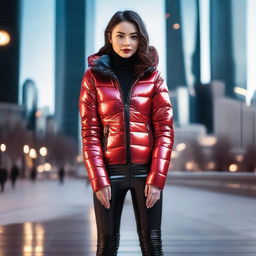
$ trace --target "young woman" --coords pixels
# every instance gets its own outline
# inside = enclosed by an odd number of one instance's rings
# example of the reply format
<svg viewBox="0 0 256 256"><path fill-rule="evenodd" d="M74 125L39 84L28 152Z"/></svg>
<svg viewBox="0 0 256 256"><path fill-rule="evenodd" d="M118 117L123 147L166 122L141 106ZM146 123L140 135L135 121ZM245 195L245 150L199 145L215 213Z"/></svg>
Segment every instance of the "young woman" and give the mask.
<svg viewBox="0 0 256 256"><path fill-rule="evenodd" d="M162 255L161 227L163 191L169 166L174 139L173 120L173 113L167 86L157 68L158 62L158 52L153 46L149 46L149 38L144 23L138 14L133 11L127 10L115 13L107 25L105 32L105 45L96 53L88 57L89 67L86 71L82 80L79 102L79 106L81 121L84 162L93 191L94 206L97 228L97 255L113 256L117 254L120 238L120 223L123 206L127 191L130 190L136 219L137 229L142 255Z"/></svg>

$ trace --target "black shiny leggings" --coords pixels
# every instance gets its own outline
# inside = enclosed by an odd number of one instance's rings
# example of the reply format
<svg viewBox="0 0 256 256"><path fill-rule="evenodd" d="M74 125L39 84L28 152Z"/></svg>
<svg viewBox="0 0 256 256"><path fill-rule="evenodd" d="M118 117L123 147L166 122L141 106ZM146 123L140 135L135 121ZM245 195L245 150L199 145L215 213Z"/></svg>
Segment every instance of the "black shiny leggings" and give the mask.
<svg viewBox="0 0 256 256"><path fill-rule="evenodd" d="M163 256L162 248L161 231L162 207L162 196L163 191L161 191L160 199L155 203L153 207L148 209L146 206L146 198L144 193L146 177L149 170L149 165L144 164L140 165L126 164L122 165L118 164L119 165L112 165L106 166L111 184L111 192L110 209L106 209L97 198L95 193L93 193L94 205L97 228L97 251L96 256L116 256L119 247L120 235L120 224L122 211L127 191L130 190L131 194L137 229L141 251L143 256Z"/></svg>

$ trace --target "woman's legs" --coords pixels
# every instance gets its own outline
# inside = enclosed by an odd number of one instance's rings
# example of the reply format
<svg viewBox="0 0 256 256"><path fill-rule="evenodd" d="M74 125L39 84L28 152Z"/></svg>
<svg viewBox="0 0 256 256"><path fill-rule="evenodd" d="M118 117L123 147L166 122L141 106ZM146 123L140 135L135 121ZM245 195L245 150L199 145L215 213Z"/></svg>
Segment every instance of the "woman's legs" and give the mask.
<svg viewBox="0 0 256 256"><path fill-rule="evenodd" d="M110 168L108 170L109 177L111 182L111 194L110 209L106 209L100 202L97 198L95 193L93 193L94 205L95 213L97 228L97 251L96 256L116 256L119 247L120 233L120 224L122 211L125 198L128 188L127 177L124 176L125 172L127 175L127 166L121 167L120 165L119 169L113 170L113 174Z"/></svg>
<svg viewBox="0 0 256 256"><path fill-rule="evenodd" d="M146 209L146 198L144 193L146 177L149 170L149 166L143 165L140 166L136 165L112 165L111 167L107 168L109 177L111 182L111 195L110 208L109 210L104 207L97 198L95 193L93 193L94 205L96 220L98 237L97 238L97 252L96 256L116 256L118 251L120 235L120 222L125 198L128 190L130 189L136 219L137 231L143 256L162 256L161 226L162 208L162 191L159 199L152 208Z"/></svg>
<svg viewBox="0 0 256 256"><path fill-rule="evenodd" d="M162 248L161 231L162 209L162 204L163 194L161 190L160 198L154 205L153 207L148 209L146 206L146 198L144 194L146 176L148 172L148 169L135 167L137 168L132 170L133 175L131 181L131 192L134 211L136 219L137 228L137 232L139 237L140 245L143 256L163 256Z"/></svg>

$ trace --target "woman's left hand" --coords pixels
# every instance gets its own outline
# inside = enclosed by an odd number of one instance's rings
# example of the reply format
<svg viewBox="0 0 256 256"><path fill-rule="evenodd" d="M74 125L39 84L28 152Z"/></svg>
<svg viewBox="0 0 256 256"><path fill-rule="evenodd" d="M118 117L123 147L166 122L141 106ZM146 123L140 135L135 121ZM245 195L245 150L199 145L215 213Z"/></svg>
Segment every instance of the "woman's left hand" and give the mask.
<svg viewBox="0 0 256 256"><path fill-rule="evenodd" d="M160 199L160 195L161 189L153 185L146 185L145 188L144 192L146 197L147 197L146 203L146 207L149 208L153 207L153 206L156 202L156 201Z"/></svg>

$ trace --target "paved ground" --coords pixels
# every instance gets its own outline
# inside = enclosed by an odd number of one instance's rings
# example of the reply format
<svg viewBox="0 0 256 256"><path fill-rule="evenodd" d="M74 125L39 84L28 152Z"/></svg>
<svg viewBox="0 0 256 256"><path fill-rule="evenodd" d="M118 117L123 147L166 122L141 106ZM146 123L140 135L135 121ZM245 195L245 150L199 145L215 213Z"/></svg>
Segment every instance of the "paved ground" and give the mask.
<svg viewBox="0 0 256 256"><path fill-rule="evenodd" d="M96 228L92 203L92 190L82 179L68 179L62 187L57 181L42 180L33 184L28 181L19 181L14 192L8 183L5 192L0 195L0 256L76 256L95 255L96 246ZM184 186L166 185L163 196L164 201L162 231L163 235L163 247L165 256L256 256L256 220L255 216L256 208L256 198L228 194L224 194L212 191L207 191ZM135 228L135 223L130 194L128 193L123 212L121 227L121 236L119 252L119 256L141 255Z"/></svg>

